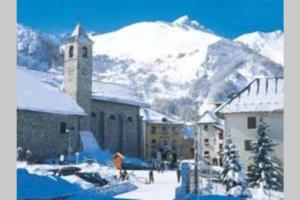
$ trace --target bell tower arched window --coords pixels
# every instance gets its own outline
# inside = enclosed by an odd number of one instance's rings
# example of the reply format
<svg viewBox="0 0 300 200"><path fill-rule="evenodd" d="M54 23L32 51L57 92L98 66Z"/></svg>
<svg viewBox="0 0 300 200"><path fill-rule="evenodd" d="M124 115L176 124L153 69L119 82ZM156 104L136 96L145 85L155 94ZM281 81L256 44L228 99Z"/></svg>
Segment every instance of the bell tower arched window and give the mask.
<svg viewBox="0 0 300 200"><path fill-rule="evenodd" d="M74 47L71 45L69 48L69 58L72 58L74 54Z"/></svg>
<svg viewBox="0 0 300 200"><path fill-rule="evenodd" d="M86 46L83 46L82 51L82 56L85 58L89 57L88 56L88 50Z"/></svg>

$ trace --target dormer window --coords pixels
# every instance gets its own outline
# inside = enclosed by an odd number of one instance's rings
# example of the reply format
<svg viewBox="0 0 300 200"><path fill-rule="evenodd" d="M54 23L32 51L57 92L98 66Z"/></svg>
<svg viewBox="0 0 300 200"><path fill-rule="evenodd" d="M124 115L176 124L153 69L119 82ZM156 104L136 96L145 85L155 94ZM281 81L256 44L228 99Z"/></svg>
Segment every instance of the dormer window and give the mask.
<svg viewBox="0 0 300 200"><path fill-rule="evenodd" d="M69 58L72 58L74 54L74 47L71 45L69 48Z"/></svg>
<svg viewBox="0 0 300 200"><path fill-rule="evenodd" d="M89 57L88 56L88 50L86 46L83 46L82 51L82 56L85 58Z"/></svg>

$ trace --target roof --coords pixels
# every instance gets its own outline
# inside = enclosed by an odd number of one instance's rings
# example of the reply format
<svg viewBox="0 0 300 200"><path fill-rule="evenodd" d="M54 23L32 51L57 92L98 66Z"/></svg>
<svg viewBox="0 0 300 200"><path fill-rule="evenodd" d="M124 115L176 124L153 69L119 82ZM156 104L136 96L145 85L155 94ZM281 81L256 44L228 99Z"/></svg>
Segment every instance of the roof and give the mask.
<svg viewBox="0 0 300 200"><path fill-rule="evenodd" d="M137 106L145 106L147 105L137 92L125 85L96 81L93 82L92 91L92 98L96 100L108 101L112 102L125 104Z"/></svg>
<svg viewBox="0 0 300 200"><path fill-rule="evenodd" d="M205 111L203 115L200 118L198 122L198 123L202 124L217 123L218 123L217 117L213 112L209 111Z"/></svg>
<svg viewBox="0 0 300 200"><path fill-rule="evenodd" d="M43 82L35 77L29 72L33 70L28 70L17 67L17 110L27 110L31 111L51 113L69 115L86 115L85 111L77 104L77 102L72 99L72 97L57 88Z"/></svg>
<svg viewBox="0 0 300 200"><path fill-rule="evenodd" d="M96 100L108 101L118 103L137 106L145 106L147 105L141 96L135 91L128 86L124 85L106 82L99 81L97 80L93 80L92 87L92 98ZM50 72L45 72L33 70L27 70L35 77L40 80L41 80L45 83L57 88L62 88L64 77L61 71L59 70L54 70L54 69Z"/></svg>
<svg viewBox="0 0 300 200"><path fill-rule="evenodd" d="M94 43L93 42L88 36L82 27L80 23L78 23L72 33L69 39L68 38L69 42L71 40L77 40L86 42L90 43Z"/></svg>
<svg viewBox="0 0 300 200"><path fill-rule="evenodd" d="M247 86L228 101L223 104L217 109L217 113L225 114L228 113L254 112L266 112L283 111L284 109L283 93L284 83L284 79L281 77L277 77L273 78L257 78L250 82Z"/></svg>
<svg viewBox="0 0 300 200"><path fill-rule="evenodd" d="M140 110L140 114L143 118L143 122L144 121L148 123L163 124L184 124L184 123L179 117L174 115L170 116L167 116L158 112L155 111L149 108L141 108Z"/></svg>

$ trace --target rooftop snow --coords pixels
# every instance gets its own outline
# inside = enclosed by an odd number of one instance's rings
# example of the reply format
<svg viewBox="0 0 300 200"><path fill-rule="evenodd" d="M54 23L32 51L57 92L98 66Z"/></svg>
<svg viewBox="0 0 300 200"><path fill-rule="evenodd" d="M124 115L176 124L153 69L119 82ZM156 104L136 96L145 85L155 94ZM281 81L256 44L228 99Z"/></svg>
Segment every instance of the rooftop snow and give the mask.
<svg viewBox="0 0 300 200"><path fill-rule="evenodd" d="M145 106L146 104L140 96L134 91L128 87L124 85L111 83L103 82L99 82L94 81L93 84L93 91L92 98L97 100L110 101L118 103L140 106Z"/></svg>
<svg viewBox="0 0 300 200"><path fill-rule="evenodd" d="M231 99L218 108L218 113L229 113L250 112L261 112L284 111L283 91L284 83L284 78L258 78L253 81L239 93Z"/></svg>
<svg viewBox="0 0 300 200"><path fill-rule="evenodd" d="M153 123L168 124L184 124L184 122L177 116L167 116L163 114L157 112L148 108L143 108L141 109L140 110L140 114L143 118L143 120L149 123Z"/></svg>
<svg viewBox="0 0 300 200"><path fill-rule="evenodd" d="M213 113L214 112L206 111L200 118L198 122L198 123L202 124L209 123L217 123L218 121L217 116Z"/></svg>
<svg viewBox="0 0 300 200"><path fill-rule="evenodd" d="M81 26L80 24L77 24L69 39L73 39L74 37L74 39L83 41L92 43L92 41L88 36L84 30Z"/></svg>
<svg viewBox="0 0 300 200"><path fill-rule="evenodd" d="M52 113L70 115L86 115L83 109L67 94L58 89L47 84L34 77L30 72L32 70L28 70L17 67L17 109L22 110L28 110L32 111Z"/></svg>
<svg viewBox="0 0 300 200"><path fill-rule="evenodd" d="M111 83L98 81L97 80L93 80L93 91L92 98L98 100L108 101L126 104L138 106L143 106L147 104L144 101L136 91L132 90L129 86L125 85ZM60 71L58 71L54 70L50 72L46 72L31 70L26 70L32 74L36 79L40 80L48 85L50 85L57 88L62 88L63 84L63 80L64 78Z"/></svg>

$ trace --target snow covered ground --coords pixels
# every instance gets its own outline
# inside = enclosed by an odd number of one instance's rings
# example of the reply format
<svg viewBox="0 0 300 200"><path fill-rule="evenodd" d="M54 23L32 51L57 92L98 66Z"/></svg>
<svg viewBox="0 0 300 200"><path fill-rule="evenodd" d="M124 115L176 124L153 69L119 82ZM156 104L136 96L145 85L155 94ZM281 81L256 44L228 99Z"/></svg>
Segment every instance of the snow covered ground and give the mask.
<svg viewBox="0 0 300 200"><path fill-rule="evenodd" d="M144 183L148 178L148 171L132 171L133 175L131 176L136 177L134 181L137 183L138 189L131 192L115 196L116 197L120 199L127 199L154 200L173 200L175 197L175 190L179 185L179 183L177 183L176 171L167 171L163 173L158 173L154 170L154 184L144 184Z"/></svg>

